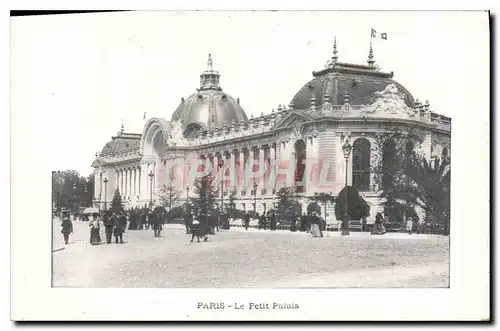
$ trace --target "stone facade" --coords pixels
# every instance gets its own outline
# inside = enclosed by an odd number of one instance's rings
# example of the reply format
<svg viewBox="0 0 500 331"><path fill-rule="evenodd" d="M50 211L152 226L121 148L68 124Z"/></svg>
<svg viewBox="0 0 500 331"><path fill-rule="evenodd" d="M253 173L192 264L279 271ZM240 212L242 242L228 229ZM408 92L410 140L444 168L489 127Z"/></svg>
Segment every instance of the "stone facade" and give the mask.
<svg viewBox="0 0 500 331"><path fill-rule="evenodd" d="M391 80L392 74L381 73L370 61L368 66L337 63L336 48L333 57L324 71L314 73L314 84L310 84L310 107L299 109L292 103L257 117L247 118L240 106L228 109L225 99L211 104L208 111L213 121L190 123L183 119L204 117L203 109L195 110L191 104L188 115L183 114L184 98L171 121L160 118L152 118L147 121L141 134L125 133L123 129L97 154L93 163L95 184L94 198L96 206L102 207L105 202L109 204L116 188L120 190L127 207L143 206L155 199L155 195L161 185L173 186L183 201L193 194L193 183L203 172L212 174L224 192L224 200L234 193L237 209L253 210L253 203L259 213L275 205L275 193L282 188L291 189L305 207L316 192L330 192L335 197L345 184L347 170L347 184L357 186L372 206L372 216L380 204L372 173L361 174L362 183L353 183L354 172L362 173L352 153L346 161L342 147L347 140L354 146L368 146L368 151L374 147L376 134L391 129L418 130L423 136L422 152L429 157L451 157L451 119L431 112L429 104L416 101L401 85ZM222 94L217 73L215 85L205 85L197 91L205 93L213 89ZM305 91L303 87L293 100L303 102ZM350 84L344 92L338 88ZM214 72L209 58L210 75ZM315 102L321 94L321 102ZM223 122L224 117L232 121ZM238 122L234 118L245 118ZM329 206L329 216L333 212Z"/></svg>

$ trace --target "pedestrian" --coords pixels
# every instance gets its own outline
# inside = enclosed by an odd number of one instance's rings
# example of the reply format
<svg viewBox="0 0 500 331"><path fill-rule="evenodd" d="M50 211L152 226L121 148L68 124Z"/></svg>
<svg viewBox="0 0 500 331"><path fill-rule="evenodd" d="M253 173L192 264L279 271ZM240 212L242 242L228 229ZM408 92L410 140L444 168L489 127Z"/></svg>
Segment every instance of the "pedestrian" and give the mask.
<svg viewBox="0 0 500 331"><path fill-rule="evenodd" d="M112 240L113 231L114 227L117 222L115 213L114 213L110 216L109 212L105 212L103 218L103 224L105 228L106 242L108 244L110 244Z"/></svg>
<svg viewBox="0 0 500 331"><path fill-rule="evenodd" d="M375 219L376 219L373 226L371 234L374 235L382 235L386 233L386 230L383 224L384 219L381 213L379 213L381 212L377 213Z"/></svg>
<svg viewBox="0 0 500 331"><path fill-rule="evenodd" d="M145 220L144 222L146 231L147 230L149 230L151 219L150 221L150 217L149 217L151 212L149 211L147 212L145 212Z"/></svg>
<svg viewBox="0 0 500 331"><path fill-rule="evenodd" d="M119 217L115 215L114 214L112 218L114 223L114 227L113 234L115 238L115 243L119 244L117 243L123 244L123 234L125 230L126 226L126 216L122 214Z"/></svg>
<svg viewBox="0 0 500 331"><path fill-rule="evenodd" d="M409 216L406 224L406 229L410 236L412 234L413 222L412 218L410 217Z"/></svg>
<svg viewBox="0 0 500 331"><path fill-rule="evenodd" d="M292 215L291 218L291 224L290 231L292 232L296 232L297 230L296 226L298 221L299 221L299 217L295 215Z"/></svg>
<svg viewBox="0 0 500 331"><path fill-rule="evenodd" d="M321 224L322 222L320 218L317 215L315 211L313 211L311 216L307 217L308 222L310 225L310 229L309 231L313 237L324 237L323 232L321 228Z"/></svg>
<svg viewBox="0 0 500 331"><path fill-rule="evenodd" d="M156 212L152 213L150 212L148 216L149 216L149 219L154 232L154 237L160 237L161 226L161 222L160 221L159 216Z"/></svg>
<svg viewBox="0 0 500 331"><path fill-rule="evenodd" d="M273 213L271 213L269 217L270 217L270 229L271 231L275 231L276 229L277 223L276 219L276 215L273 211Z"/></svg>
<svg viewBox="0 0 500 331"><path fill-rule="evenodd" d="M244 218L244 222L245 230L247 231L249 226L250 220L250 216L247 212L247 214L245 214Z"/></svg>
<svg viewBox="0 0 500 331"><path fill-rule="evenodd" d="M92 220L89 221L90 233L90 244L95 245L95 244L99 244L101 242L100 233L99 234L100 228L99 221L97 212L92 215Z"/></svg>
<svg viewBox="0 0 500 331"><path fill-rule="evenodd" d="M260 230L263 226L264 230L266 230L267 226L266 218L264 214L262 214L259 218L258 216L259 221L259 225L258 229Z"/></svg>
<svg viewBox="0 0 500 331"><path fill-rule="evenodd" d="M193 217L191 213L187 210L184 213L184 222L186 230L186 234L188 234L192 231L193 221Z"/></svg>
<svg viewBox="0 0 500 331"><path fill-rule="evenodd" d="M63 220L62 218L61 228L62 227L61 232L63 235L63 239L64 237L65 244L68 244L70 234L73 233L73 227L70 217L69 211L63 211L62 216Z"/></svg>

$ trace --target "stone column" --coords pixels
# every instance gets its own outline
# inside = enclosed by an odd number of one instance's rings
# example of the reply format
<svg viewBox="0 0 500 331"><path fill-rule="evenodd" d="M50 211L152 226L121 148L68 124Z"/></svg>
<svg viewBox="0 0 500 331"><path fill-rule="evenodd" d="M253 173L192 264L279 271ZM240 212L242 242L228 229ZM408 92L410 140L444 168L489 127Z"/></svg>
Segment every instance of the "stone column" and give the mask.
<svg viewBox="0 0 500 331"><path fill-rule="evenodd" d="M135 169L133 166L130 171L131 176L130 183L130 193L131 199L135 194Z"/></svg>
<svg viewBox="0 0 500 331"><path fill-rule="evenodd" d="M122 196L126 196L127 192L127 169L123 169L123 191L121 192Z"/></svg>
<svg viewBox="0 0 500 331"><path fill-rule="evenodd" d="M120 168L117 172L117 183L116 187L120 192L121 195L123 191L122 184L122 171Z"/></svg>
<svg viewBox="0 0 500 331"><path fill-rule="evenodd" d="M245 186L244 181L244 150L243 148L239 148L238 151L239 166L238 171L238 176L237 180L238 180L237 186L238 192L239 190L238 195L240 195Z"/></svg>
<svg viewBox="0 0 500 331"><path fill-rule="evenodd" d="M261 193L262 195L262 189L266 188L265 187L265 182L264 177L265 175L264 170L266 167L264 155L265 151L265 145L260 145L259 147L258 145L259 157L259 171L261 174L258 181L257 182L259 186L260 195Z"/></svg>
<svg viewBox="0 0 500 331"><path fill-rule="evenodd" d="M236 168L235 153L236 151L235 150L231 150L230 153L230 175L229 173L230 179L230 183L229 187L231 191L235 190L237 186L236 181L237 176L236 175Z"/></svg>
<svg viewBox="0 0 500 331"><path fill-rule="evenodd" d="M129 194L128 194L131 198L133 195L133 168L130 168L129 171Z"/></svg>
<svg viewBox="0 0 500 331"><path fill-rule="evenodd" d="M276 171L277 171L276 166L276 144L269 144L270 152L270 169L271 169L269 173L267 186L269 190L271 190L270 194L272 191L275 187Z"/></svg>
<svg viewBox="0 0 500 331"><path fill-rule="evenodd" d="M100 182L99 180L99 176L95 175L93 176L94 180L94 186L93 199L96 200L98 199L99 189Z"/></svg>
<svg viewBox="0 0 500 331"><path fill-rule="evenodd" d="M137 181L137 170L135 166L133 169L133 194L134 198L136 197L137 193L137 185L136 187Z"/></svg>
<svg viewBox="0 0 500 331"><path fill-rule="evenodd" d="M141 197L142 191L141 187L142 183L142 179L141 176L142 172L142 168L143 164L140 164L138 170L138 193L139 197Z"/></svg>
<svg viewBox="0 0 500 331"><path fill-rule="evenodd" d="M128 180L130 176L129 175L129 170L127 169L125 169L125 186L123 195L125 195L125 199L128 195Z"/></svg>

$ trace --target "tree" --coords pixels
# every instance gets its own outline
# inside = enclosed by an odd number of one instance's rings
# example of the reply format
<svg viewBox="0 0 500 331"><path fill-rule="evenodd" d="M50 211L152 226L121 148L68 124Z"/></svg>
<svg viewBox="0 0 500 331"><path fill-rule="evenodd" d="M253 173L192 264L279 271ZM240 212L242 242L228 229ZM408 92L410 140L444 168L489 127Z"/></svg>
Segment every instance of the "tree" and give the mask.
<svg viewBox="0 0 500 331"><path fill-rule="evenodd" d="M372 171L374 175L374 183L378 186L381 191L381 196L384 200L385 212L392 224L396 223L400 226L405 223L407 217L411 214L415 214L414 208L411 201L411 197L407 195L408 189L412 185L411 180L408 176L412 162L413 155L417 155L416 150L422 144L423 138L422 133L416 130L411 130L404 132L399 129L393 129L377 135L375 147L373 151L373 161Z"/></svg>
<svg viewBox="0 0 500 331"><path fill-rule="evenodd" d="M119 189L117 188L114 193L114 195L111 204L111 211L114 213L119 214L123 212L124 210L121 195Z"/></svg>
<svg viewBox="0 0 500 331"><path fill-rule="evenodd" d="M234 219L243 218L245 213L245 212L236 208L235 199L235 193L233 192L229 197L229 201L225 203L225 210L228 216Z"/></svg>
<svg viewBox="0 0 500 331"><path fill-rule="evenodd" d="M211 175L207 175L196 180L194 184L194 190L195 196L190 199L191 206L193 214L198 216L203 215L218 215L218 202L217 204L218 191L214 183L214 179Z"/></svg>
<svg viewBox="0 0 500 331"><path fill-rule="evenodd" d="M64 208L70 210L71 212L75 212L82 207L87 207L92 205L92 197L94 189L94 185L93 178L86 178L79 175L79 173L73 170L68 170L64 171L52 171L52 193L53 207L57 210Z"/></svg>
<svg viewBox="0 0 500 331"><path fill-rule="evenodd" d="M316 202L312 202L308 204L307 209L307 214L310 215L314 212L318 213L316 214L321 214L321 207Z"/></svg>
<svg viewBox="0 0 500 331"><path fill-rule="evenodd" d="M179 193L175 188L174 186L161 185L158 189L155 197L156 205L167 209L170 210L178 205L179 201Z"/></svg>
<svg viewBox="0 0 500 331"><path fill-rule="evenodd" d="M411 167L410 166L408 176L413 185L407 188L407 192L401 192L404 197L409 196L412 202L419 206L425 211L426 223L430 224L432 228L441 228L442 234L449 235L450 211L450 204L451 164L448 162L443 162L437 157L433 162L419 156L414 155Z"/></svg>
<svg viewBox="0 0 500 331"><path fill-rule="evenodd" d="M350 220L360 220L368 216L369 216L370 208L367 202L360 196L358 191L355 187L349 186L345 186L339 193L337 198L335 201L335 213L337 220L342 220L345 222L349 222L344 220L344 215L347 214ZM343 224L343 229L348 229L348 224Z"/></svg>
<svg viewBox="0 0 500 331"><path fill-rule="evenodd" d="M278 191L277 196L278 201L277 206L277 217L280 219L285 220L289 222L293 219L298 218L301 214L301 206L293 197L293 193L283 188Z"/></svg>

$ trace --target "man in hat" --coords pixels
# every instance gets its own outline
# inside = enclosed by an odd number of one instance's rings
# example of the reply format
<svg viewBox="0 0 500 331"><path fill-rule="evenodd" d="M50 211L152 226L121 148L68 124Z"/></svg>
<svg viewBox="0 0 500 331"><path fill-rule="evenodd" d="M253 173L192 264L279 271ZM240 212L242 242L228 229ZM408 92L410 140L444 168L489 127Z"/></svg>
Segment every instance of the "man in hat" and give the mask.
<svg viewBox="0 0 500 331"><path fill-rule="evenodd" d="M61 228L62 226L61 232L63 235L63 239L64 237L65 244L68 244L69 238L69 234L73 233L73 227L72 223L70 219L70 212L67 210L63 210L62 213L62 219Z"/></svg>
<svg viewBox="0 0 500 331"><path fill-rule="evenodd" d="M247 231L249 226L250 220L250 216L247 212L244 217L244 222L245 230Z"/></svg>
<svg viewBox="0 0 500 331"><path fill-rule="evenodd" d="M113 230L116 223L117 225L117 218L114 212L111 216L108 212L105 212L103 218L103 224L105 228L106 240L106 244L110 244L112 240Z"/></svg>

